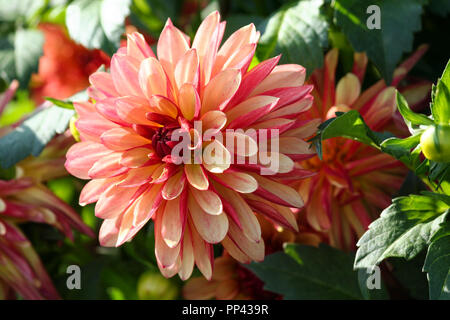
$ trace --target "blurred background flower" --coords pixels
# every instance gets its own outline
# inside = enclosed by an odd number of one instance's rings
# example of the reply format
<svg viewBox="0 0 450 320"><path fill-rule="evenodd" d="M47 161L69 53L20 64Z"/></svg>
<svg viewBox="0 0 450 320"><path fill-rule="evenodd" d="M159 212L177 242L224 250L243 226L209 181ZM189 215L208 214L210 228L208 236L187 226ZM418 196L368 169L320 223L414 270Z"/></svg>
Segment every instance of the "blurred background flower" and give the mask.
<svg viewBox="0 0 450 320"><path fill-rule="evenodd" d="M43 55L40 59L38 73L33 75L31 81L31 99L38 105L45 101L45 97L51 97L57 99L65 99L86 88L89 84L88 77L101 66L109 67L110 59L103 51L96 49L90 50L70 39L64 27L58 24L42 23L38 28L43 32L45 39L43 50Z"/></svg>
<svg viewBox="0 0 450 320"><path fill-rule="evenodd" d="M333 138L323 142L323 160L316 157L300 163L307 169L319 172L316 176L297 182L297 187L306 204L300 212L311 227L327 234L330 245L347 250L354 250L356 242L367 229L368 225L391 203L391 199L400 189L407 171L401 163L390 156L362 143L342 138ZM315 86L311 94L314 96L313 107L307 111L310 119L319 119L318 124L336 116L336 112L346 112L352 110L358 110L369 127L377 132L388 131L401 136L408 135L406 126L397 114L395 95L395 89L407 75L410 70L427 50L427 46L422 46L395 70L392 84L388 87L384 80L380 80L366 89L362 88L368 60L364 53L355 53L353 69L338 81L335 76L338 62L339 49L334 48L326 54L323 68L315 70L308 81ZM428 82L423 81L417 84L422 89L408 96L414 106L424 102L432 87ZM406 86L402 88L409 93L410 87Z"/></svg>
<svg viewBox="0 0 450 320"><path fill-rule="evenodd" d="M38 255L33 248L31 243L19 228L21 224L30 222L47 224L56 228L69 238L73 239L72 228L92 237L94 233L82 221L74 209L60 199L43 185L46 181L68 175L63 166L65 153L74 140L68 133L57 137L50 142L39 157L29 157L8 170L0 169L0 298L17 298L16 294L25 299L58 299L59 296Z"/></svg>

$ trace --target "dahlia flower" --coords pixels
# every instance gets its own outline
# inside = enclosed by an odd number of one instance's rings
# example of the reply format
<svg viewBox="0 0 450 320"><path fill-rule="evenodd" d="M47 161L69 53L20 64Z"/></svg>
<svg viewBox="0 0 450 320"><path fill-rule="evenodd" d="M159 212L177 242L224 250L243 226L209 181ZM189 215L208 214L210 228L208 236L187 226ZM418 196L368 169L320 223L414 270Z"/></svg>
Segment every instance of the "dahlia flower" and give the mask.
<svg viewBox="0 0 450 320"><path fill-rule="evenodd" d="M221 243L232 256L240 262L261 261L264 257L264 243L261 238L261 228L254 212L264 214L282 226L297 230L296 219L289 207L302 208L303 202L297 191L281 182L290 179L299 179L311 173L294 164L294 160L306 159L314 154L304 139L314 132L314 125L299 119L299 115L312 106L311 85L304 85L305 69L298 65L277 65L280 57L273 57L248 71L259 36L252 24L238 30L220 47L225 25L218 12L213 12L202 22L191 45L190 39L168 20L157 43L157 57L145 42L143 36L137 33L128 36L127 48L122 48L112 57L110 73L98 72L89 77L92 86L88 89L92 102L74 104L80 118L75 123L82 140L70 149L67 155L66 167L69 172L82 179L90 179L80 194L80 205L96 202L95 215L104 220L99 235L101 246L118 246L131 239L151 218L155 222L155 255L163 276L170 277L178 273L183 280L189 278L195 263L207 279L211 279L213 267L213 244ZM261 147L265 132L269 131L267 144ZM218 138L226 135L226 142Z"/></svg>
<svg viewBox="0 0 450 320"><path fill-rule="evenodd" d="M59 296L32 245L18 227L21 222L30 222L45 223L55 227L72 239L72 227L90 236L94 236L92 232L81 220L75 211L56 196L41 183L47 180L66 175L63 164L65 151L74 142L70 136L61 135L54 139L44 150L41 156L36 158L31 157L20 162L16 167L16 178L11 180L0 180L0 299L16 298L14 292L26 299L58 299Z"/></svg>
<svg viewBox="0 0 450 320"><path fill-rule="evenodd" d="M89 84L88 78L90 74L97 70L102 64L109 66L109 57L103 52L99 50L90 50L76 43L68 37L66 30L61 25L46 23L41 23L38 28L44 33L45 40L43 48L43 55L39 60L38 74L33 74L31 82L31 96L36 104L41 104L46 96L50 96L57 99L65 99L86 88Z"/></svg>
<svg viewBox="0 0 450 320"><path fill-rule="evenodd" d="M298 183L298 190L305 202L305 206L302 210L307 222L316 230L326 232L330 244L340 248L353 249L355 242L365 231L372 220L391 203L391 198L400 188L407 169L392 157L362 143L342 138L334 138L323 142L323 160L315 157L300 163L307 169L318 171L317 175ZM313 107L306 113L311 119L319 118L321 122L335 116L336 111L345 112L351 110L358 110L370 128L376 131L401 132L402 128L397 125L395 93L395 88L424 53L427 48L423 46L395 70L392 84L388 86L381 80L362 92L362 85L368 59L365 54L355 53L353 70L345 75L335 86L335 74L338 58L338 49L333 49L326 55L323 69L316 70L309 80L314 86L312 93L314 100ZM415 101L420 102L422 98L415 96Z"/></svg>

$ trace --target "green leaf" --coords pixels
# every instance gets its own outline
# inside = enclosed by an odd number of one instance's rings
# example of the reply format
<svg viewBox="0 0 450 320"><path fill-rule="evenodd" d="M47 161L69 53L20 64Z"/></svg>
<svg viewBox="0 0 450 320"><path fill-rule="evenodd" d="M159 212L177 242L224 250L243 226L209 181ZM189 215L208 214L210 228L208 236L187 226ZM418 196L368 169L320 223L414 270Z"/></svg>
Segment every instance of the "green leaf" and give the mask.
<svg viewBox="0 0 450 320"><path fill-rule="evenodd" d="M95 48L100 49L111 55L119 48L121 35L124 33L124 20L129 15L130 11L131 0L76 0L69 5L66 12L66 24L71 38L88 48L93 49Z"/></svg>
<svg viewBox="0 0 450 320"><path fill-rule="evenodd" d="M133 25L144 31L148 34L154 38L158 38L161 31L167 18L170 17L175 17L169 13L159 10L159 5L151 0L133 0L131 8L131 12L129 18ZM170 0L168 3L170 4L174 0ZM174 10L175 6L170 9Z"/></svg>
<svg viewBox="0 0 450 320"><path fill-rule="evenodd" d="M47 0L21 0L17 1L5 0L0 0L0 21L4 21L15 22L21 18L29 19L33 17L36 12L41 9L46 5Z"/></svg>
<svg viewBox="0 0 450 320"><path fill-rule="evenodd" d="M27 114L31 113L36 107L34 102L30 99L28 90L18 90L14 99L10 101L0 116L0 127L10 125L18 121L22 118Z"/></svg>
<svg viewBox="0 0 450 320"><path fill-rule="evenodd" d="M260 25L264 20L264 18L259 16L243 14L232 14L226 17L226 27L223 39L228 39L231 34L236 31L240 28L249 24L252 23L256 25Z"/></svg>
<svg viewBox="0 0 450 320"><path fill-rule="evenodd" d="M431 192L427 191L423 191L422 194L435 199L439 201L443 202L450 207L450 197L449 195L436 193Z"/></svg>
<svg viewBox="0 0 450 320"><path fill-rule="evenodd" d="M432 12L443 17L450 13L450 1L446 0L430 0L429 7Z"/></svg>
<svg viewBox="0 0 450 320"><path fill-rule="evenodd" d="M30 155L38 156L48 142L52 139L55 134L61 134L67 129L70 119L75 114L74 110L59 107L55 105L51 105L33 113L10 133L0 138L0 166L4 168L9 168ZM85 91L81 91L68 99L68 101L85 101L87 97Z"/></svg>
<svg viewBox="0 0 450 320"><path fill-rule="evenodd" d="M38 71L39 58L42 57L44 40L43 34L38 30L18 30L15 35L15 40L14 44L15 50L15 65L18 79L22 86L27 85L32 74Z"/></svg>
<svg viewBox="0 0 450 320"><path fill-rule="evenodd" d="M415 148L420 142L420 134L417 134L403 139L397 138L389 138L385 140L381 143L381 147L382 151L391 155L395 158L403 162L412 166L418 165L419 158L419 154L411 153L411 150Z"/></svg>
<svg viewBox="0 0 450 320"><path fill-rule="evenodd" d="M441 237L435 241L429 246L423 270L428 273L429 287L429 293L430 299L440 299L450 300L450 234L445 236ZM449 224L447 221L447 227Z"/></svg>
<svg viewBox="0 0 450 320"><path fill-rule="evenodd" d="M379 147L380 143L392 134L386 133L378 133L371 130L367 125L357 110L352 110L342 114L338 114L334 121L330 122L326 128L322 132L322 140L337 137L343 137L355 140L375 147Z"/></svg>
<svg viewBox="0 0 450 320"><path fill-rule="evenodd" d="M338 137L342 137L358 141L379 149L382 142L387 139L392 137L392 134L388 132L379 133L371 130L367 125L357 110L352 110L345 113L337 112L335 118L330 118L319 126L319 130L316 136L310 140L315 146L319 157L322 158L322 145L321 141L332 138Z"/></svg>
<svg viewBox="0 0 450 320"><path fill-rule="evenodd" d="M358 141L379 149L384 140L392 138L392 134L388 132L379 133L374 131L369 128L357 110L352 110L345 113L340 112L336 112L336 117L328 119L319 126L319 130L316 136L309 140L311 142L315 145L319 158L322 158L322 141L328 139L338 137L342 137Z"/></svg>
<svg viewBox="0 0 450 320"><path fill-rule="evenodd" d="M323 63L323 50L328 44L328 25L325 16L321 13L322 0L303 0L283 7L257 27L262 31L262 36L257 49L257 56L261 61L278 54L282 54L281 63L298 63L305 67L308 75L317 68L321 67Z"/></svg>
<svg viewBox="0 0 450 320"><path fill-rule="evenodd" d="M15 178L16 176L16 170L15 166L13 166L7 169L4 169L0 167L0 180L10 180Z"/></svg>
<svg viewBox="0 0 450 320"><path fill-rule="evenodd" d="M47 187L57 196L64 201L70 205L73 201L75 198L76 193L76 189L74 181L75 179L74 178L69 176L70 177L65 177L48 181L47 183Z"/></svg>
<svg viewBox="0 0 450 320"><path fill-rule="evenodd" d="M49 97L45 97L46 100L51 102L55 105L59 107L67 109L74 110L74 108L73 103L69 101L65 101L56 99Z"/></svg>
<svg viewBox="0 0 450 320"><path fill-rule="evenodd" d="M257 275L261 280L265 282L265 289L279 294L283 295L285 299L362 299L364 298L359 288L358 275L352 268L353 257L346 253L323 244L318 248L309 246L293 244L287 244L285 247L285 252L278 252L267 256L263 262L259 263L252 263L245 266Z"/></svg>
<svg viewBox="0 0 450 320"><path fill-rule="evenodd" d="M41 31L28 29L17 30L14 34L10 34L6 37L0 39L0 67L9 83L16 78L20 83L20 88L27 88L32 73L34 73L38 71L39 58L43 55L43 49L44 37Z"/></svg>
<svg viewBox="0 0 450 320"><path fill-rule="evenodd" d="M436 86L433 96L433 100L431 106L432 114L435 121L438 124L450 125L450 59L444 71L442 76L439 80Z"/></svg>
<svg viewBox="0 0 450 320"><path fill-rule="evenodd" d="M431 239L443 222L447 220L450 206L434 197L427 195L411 195L407 197L400 197L393 200L393 204L387 208L381 213L380 217L371 224L368 231L361 237L357 244L358 248L355 260L355 268L369 268L380 263L383 260L389 257L401 257L409 260L413 258L429 244Z"/></svg>
<svg viewBox="0 0 450 320"><path fill-rule="evenodd" d="M390 265L392 266L392 273L395 278L402 286L406 290L408 295L412 298L420 300L427 300L429 295L428 293L429 289L426 273L422 271L426 253L427 252L423 251L415 257L408 261L402 258L391 258L388 260Z"/></svg>
<svg viewBox="0 0 450 320"><path fill-rule="evenodd" d="M385 80L390 84L395 67L400 60L403 53L411 51L413 42L413 33L421 29L422 0L398 1L372 0L335 0L334 3L336 24L342 29L351 43L355 51L361 52L365 51L370 59L375 63ZM372 5L376 5L380 8L381 24L380 29L375 29L369 30L367 26L367 21L371 14L367 14L367 8Z"/></svg>
<svg viewBox="0 0 450 320"><path fill-rule="evenodd" d="M38 156L46 145L53 137L57 133L63 133L66 129L70 119L74 113L74 111L53 106L51 106L32 115L10 133L0 139L0 167L9 168L30 155Z"/></svg>
<svg viewBox="0 0 450 320"><path fill-rule="evenodd" d="M440 162L428 161L430 164L429 171L429 175L428 177L430 181L438 181L438 187L441 186L444 181L450 181L450 163L444 163Z"/></svg>
<svg viewBox="0 0 450 320"><path fill-rule="evenodd" d="M397 91L396 93L396 97L397 105L399 111L407 124L410 128L414 128L415 126L424 125L434 125L434 121L431 119L422 114L416 113L412 111L409 107L407 102L405 98Z"/></svg>

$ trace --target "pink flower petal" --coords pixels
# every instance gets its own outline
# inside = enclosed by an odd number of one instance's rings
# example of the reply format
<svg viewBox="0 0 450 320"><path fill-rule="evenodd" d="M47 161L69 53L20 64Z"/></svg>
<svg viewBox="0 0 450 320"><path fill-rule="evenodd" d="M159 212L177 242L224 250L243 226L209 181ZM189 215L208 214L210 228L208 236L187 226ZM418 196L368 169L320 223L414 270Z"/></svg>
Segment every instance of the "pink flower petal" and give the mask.
<svg viewBox="0 0 450 320"><path fill-rule="evenodd" d="M223 240L226 235L228 231L228 219L226 215L222 212L218 215L212 215L204 211L198 204L196 200L192 196L188 196L188 205L190 216L197 230L201 236L206 242L211 243L218 243Z"/></svg>

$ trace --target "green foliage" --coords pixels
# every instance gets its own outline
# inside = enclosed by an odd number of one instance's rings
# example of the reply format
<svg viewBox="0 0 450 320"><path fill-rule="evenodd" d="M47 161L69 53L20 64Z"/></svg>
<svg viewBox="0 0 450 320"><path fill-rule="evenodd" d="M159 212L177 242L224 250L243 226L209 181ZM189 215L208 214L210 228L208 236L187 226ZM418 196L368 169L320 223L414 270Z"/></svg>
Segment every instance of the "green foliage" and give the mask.
<svg viewBox="0 0 450 320"><path fill-rule="evenodd" d="M13 23L17 23L19 21L24 20L28 22L40 12L46 4L47 0L24 0L16 1L4 0L0 0L0 21L5 21Z"/></svg>
<svg viewBox="0 0 450 320"><path fill-rule="evenodd" d="M317 152L320 158L322 157L322 141L328 139L338 137L343 137L355 140L380 149L381 142L393 136L389 132L382 133L377 133L369 128L357 110L352 110L345 113L337 112L335 118L331 118L320 125L317 135L313 138L311 140L316 147Z"/></svg>
<svg viewBox="0 0 450 320"><path fill-rule="evenodd" d="M0 127L10 125L20 120L21 118L30 113L35 109L35 103L30 99L28 91L22 90L17 90L15 99L9 102L9 103L3 112L0 116Z"/></svg>
<svg viewBox="0 0 450 320"><path fill-rule="evenodd" d="M428 273L429 281L429 291L430 299L441 299L450 300L450 231L447 229L447 234L438 238L429 246L423 270ZM450 223L448 223L446 228L450 227Z"/></svg>
<svg viewBox="0 0 450 320"><path fill-rule="evenodd" d="M4 169L0 167L0 180L10 180L15 178L16 174L16 168L13 166L7 169Z"/></svg>
<svg viewBox="0 0 450 320"><path fill-rule="evenodd" d="M57 196L64 201L69 204L72 204L75 199L76 195L75 193L76 193L74 182L74 178L72 177L65 177L61 178L52 180L47 183L48 188Z"/></svg>
<svg viewBox="0 0 450 320"><path fill-rule="evenodd" d="M32 73L38 71L38 63L44 49L42 49L44 40L43 34L38 30L28 29L22 29L12 33L10 33L0 38L0 72L6 79L9 82L15 79L19 80L21 88L27 88Z"/></svg>
<svg viewBox="0 0 450 320"><path fill-rule="evenodd" d="M397 1L371 0L336 0L334 3L335 12L334 14L336 23L343 31L351 43L355 51L361 52L365 51L370 59L375 63L383 77L387 82L391 82L394 69L401 58L402 54L411 50L413 42L413 33L421 29L421 19L423 0ZM371 16L367 12L367 8L372 5L376 5L380 8L381 22L381 28L369 30L367 26L367 19Z"/></svg>
<svg viewBox="0 0 450 320"><path fill-rule="evenodd" d="M30 155L38 156L49 141L53 138L55 134L61 134L68 128L70 120L74 114L74 110L69 107L74 101L87 101L87 95L84 90L70 97L66 102L54 99L50 99L65 107L63 107L53 104L48 105L32 114L27 118L17 127L6 135L0 138L0 167L9 168Z"/></svg>
<svg viewBox="0 0 450 320"><path fill-rule="evenodd" d="M44 40L43 34L38 30L34 29L37 19L39 15L46 5L46 0L26 0L18 1L0 0L0 76L8 82L17 79L20 83L21 88L27 88L32 73L37 71L39 59L43 52L42 48Z"/></svg>
<svg viewBox="0 0 450 320"><path fill-rule="evenodd" d="M30 155L38 156L49 141L57 134L63 133L67 128L70 120L75 111L68 107L73 103L69 101L82 100L86 99L84 91L71 97L68 102L64 102L57 100L51 99L60 105L64 105L63 109L57 105L53 104L35 112L27 118L17 127L11 132L0 138L0 167L9 168Z"/></svg>
<svg viewBox="0 0 450 320"><path fill-rule="evenodd" d="M282 295L287 299L361 299L370 298L366 288L363 295L360 288L360 281L362 286L366 286L365 277L362 273L358 277L358 272L352 270L353 256L323 244L318 248L309 246L294 244L286 244L284 252L278 252L267 256L263 262L259 263L252 263L246 267L255 273L261 280L265 282L265 289ZM384 291L376 294L379 297L387 297Z"/></svg>
<svg viewBox="0 0 450 320"><path fill-rule="evenodd" d="M120 39L125 30L124 25L125 18L129 15L130 11L131 0L76 0L68 6L66 14L66 24L70 35L76 42L80 43L86 47L91 49L96 48L101 49L111 55L119 48Z"/></svg>
<svg viewBox="0 0 450 320"><path fill-rule="evenodd" d="M381 216L370 225L368 231L359 239L355 262L355 268L369 268L390 257L398 257L410 260L414 258L428 246L428 251L423 270L428 273L430 299L449 299L449 281L448 277L450 270L449 248L450 224L450 196L428 192L424 192L423 195L411 195L407 197L400 197L393 200L393 204L382 212Z"/></svg>
<svg viewBox="0 0 450 320"><path fill-rule="evenodd" d="M365 122L359 113L355 110L352 110L346 113L339 114L337 118L328 125L322 132L322 140L337 137L344 137L353 139L364 143L370 145L375 146L379 146L381 141L385 138L392 135L388 133L380 134L375 132L370 129ZM351 128L351 132L350 132L345 128Z"/></svg>
<svg viewBox="0 0 450 320"><path fill-rule="evenodd" d="M321 10L323 4L323 0L303 0L290 5L286 5L258 26L262 34L257 50L258 57L261 61L278 54L282 54L281 62L298 63L305 67L308 75L314 70L322 66L323 62L323 49L327 47L328 43L328 24L324 15Z"/></svg>
<svg viewBox="0 0 450 320"><path fill-rule="evenodd" d="M259 26L264 22L264 18L259 16L240 14L234 14L229 16L226 19L227 23L226 28L224 35L225 40L227 38L234 32L240 28L251 23L255 24L259 30Z"/></svg>
<svg viewBox="0 0 450 320"><path fill-rule="evenodd" d="M402 258L390 258L388 261L390 266L392 266L392 273L395 278L401 285L407 295L412 298L420 300L427 300L429 295L428 294L429 289L428 288L427 274L422 271L422 267L424 263L426 251L423 251L414 258L410 260L406 260Z"/></svg>
<svg viewBox="0 0 450 320"><path fill-rule="evenodd" d="M48 101L49 101L55 105L61 108L69 109L70 110L74 110L73 102L69 101L65 101L56 99L49 97L44 98Z"/></svg>
<svg viewBox="0 0 450 320"><path fill-rule="evenodd" d="M444 0L430 0L429 3L429 9L434 13L443 17L444 17L450 13L450 1Z"/></svg>
<svg viewBox="0 0 450 320"><path fill-rule="evenodd" d="M56 106L52 106L39 111L32 115L19 126L5 136L0 139L0 165L4 168L9 168L30 155L38 156L47 144L53 137L56 133L63 133L67 128L69 121L73 114L72 110L63 109Z"/></svg>
<svg viewBox="0 0 450 320"><path fill-rule="evenodd" d="M407 124L410 128L410 130L415 130L413 129L418 127L416 126L425 125L433 125L434 121L431 119L422 114L416 113L412 111L409 107L405 98L398 92L397 93L396 98L398 109Z"/></svg>
<svg viewBox="0 0 450 320"><path fill-rule="evenodd" d="M362 236L357 244L359 248L356 255L355 262L355 268L369 268L380 263L380 262L389 257L402 257L408 260L413 258L429 244L433 236L443 223L448 220L448 214L450 206L434 197L426 195L411 195L407 197L400 197L393 200L393 204L384 210L378 219L371 224L368 231Z"/></svg>
<svg viewBox="0 0 450 320"><path fill-rule="evenodd" d="M438 81L436 87L433 88L432 102L431 107L432 114L436 124L440 124L449 125L450 123L450 59L441 77Z"/></svg>

